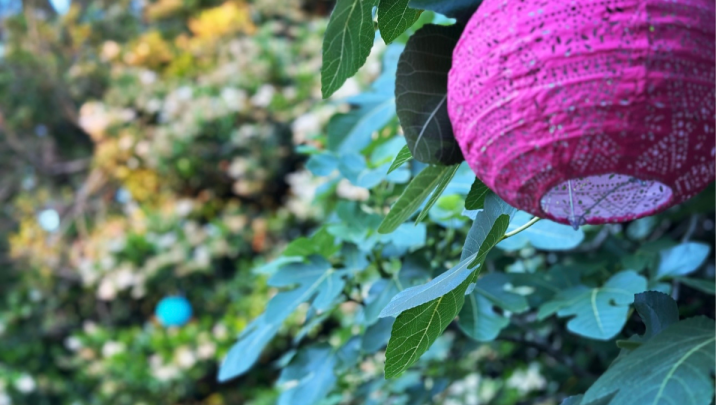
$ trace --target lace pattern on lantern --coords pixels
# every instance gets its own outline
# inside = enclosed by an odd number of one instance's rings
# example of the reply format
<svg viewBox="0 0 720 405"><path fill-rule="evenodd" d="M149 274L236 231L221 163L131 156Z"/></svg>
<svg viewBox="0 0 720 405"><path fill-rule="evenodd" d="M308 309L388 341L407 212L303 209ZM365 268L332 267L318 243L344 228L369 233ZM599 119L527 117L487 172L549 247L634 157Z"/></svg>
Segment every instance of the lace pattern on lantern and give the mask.
<svg viewBox="0 0 720 405"><path fill-rule="evenodd" d="M605 174L569 180L550 189L543 197L541 201L542 210L552 218L557 219L566 219L572 226L576 228L588 222L594 223L636 218L643 213L653 211L663 206L672 199L673 193L669 187L661 182L649 180L640 180L630 176L618 174Z"/></svg>

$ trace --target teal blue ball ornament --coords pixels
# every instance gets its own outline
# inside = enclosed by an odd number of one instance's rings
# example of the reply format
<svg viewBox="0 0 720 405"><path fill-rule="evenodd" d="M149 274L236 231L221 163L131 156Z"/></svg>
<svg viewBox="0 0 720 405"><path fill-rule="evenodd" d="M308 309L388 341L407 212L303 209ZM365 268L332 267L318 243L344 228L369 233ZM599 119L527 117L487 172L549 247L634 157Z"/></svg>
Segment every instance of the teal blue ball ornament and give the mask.
<svg viewBox="0 0 720 405"><path fill-rule="evenodd" d="M192 307L189 301L185 298L181 296L169 296L162 299L157 305L155 311L155 315L161 324L166 327L179 327L188 323L192 316Z"/></svg>

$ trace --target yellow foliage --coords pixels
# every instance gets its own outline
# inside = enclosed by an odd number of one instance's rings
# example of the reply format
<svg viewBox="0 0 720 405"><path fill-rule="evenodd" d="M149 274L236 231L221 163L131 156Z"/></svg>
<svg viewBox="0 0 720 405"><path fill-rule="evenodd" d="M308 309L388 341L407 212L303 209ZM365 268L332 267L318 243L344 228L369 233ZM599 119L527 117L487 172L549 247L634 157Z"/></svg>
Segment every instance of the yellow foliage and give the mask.
<svg viewBox="0 0 720 405"><path fill-rule="evenodd" d="M173 52L169 43L164 40L159 31L151 31L139 38L135 43L130 52L126 54L124 59L129 65L138 66L144 66L153 69L157 69L162 65L173 60Z"/></svg>
<svg viewBox="0 0 720 405"><path fill-rule="evenodd" d="M129 170L123 182L125 187L132 196L135 201L142 202L150 201L154 200L158 193L160 184L159 176L154 171L147 169L139 169L135 170Z"/></svg>
<svg viewBox="0 0 720 405"><path fill-rule="evenodd" d="M94 161L97 166L107 173L111 174L115 177L121 179L125 176L118 172L119 167L125 167L126 163L131 156L131 151L120 149L118 139L108 139L96 144L96 147Z"/></svg>
<svg viewBox="0 0 720 405"><path fill-rule="evenodd" d="M183 9L183 0L160 0L154 3L148 4L145 8L145 16L151 21L165 18L171 16L177 12Z"/></svg>
<svg viewBox="0 0 720 405"><path fill-rule="evenodd" d="M251 19L249 7L244 2L232 1L228 1L219 6L204 11L197 17L188 21L189 28L195 36L204 39L214 39L226 35L241 32L247 34L251 34L255 32L255 27Z"/></svg>
<svg viewBox="0 0 720 405"><path fill-rule="evenodd" d="M78 4L72 3L67 13L63 16L61 18L63 25L67 31L71 39L72 49L77 50L88 42L92 34L92 26L88 23L84 23L81 21L82 13L82 7Z"/></svg>
<svg viewBox="0 0 720 405"><path fill-rule="evenodd" d="M99 261L105 255L112 240L120 240L125 236L128 231L128 221L124 218L109 218L102 223L102 226L96 227L92 230L91 234L84 238L79 238L75 240L69 253L70 261L75 267L80 267L82 260L94 262Z"/></svg>
<svg viewBox="0 0 720 405"><path fill-rule="evenodd" d="M164 73L171 77L179 77L188 76L194 73L197 68L197 64L195 58L191 53L187 52L181 52L179 56L174 59L165 70Z"/></svg>
<svg viewBox="0 0 720 405"><path fill-rule="evenodd" d="M131 195L134 200L138 202L152 202L157 200L157 196L160 188L160 179L157 173L150 169L141 167L137 168L128 167L129 162L133 157L132 148L123 148L120 144L122 139L110 138L98 143L96 146L94 161L98 168L121 182Z"/></svg>
<svg viewBox="0 0 720 405"><path fill-rule="evenodd" d="M45 231L39 225L35 217L26 217L21 219L19 228L17 232L9 237L10 251L10 257L14 259L23 259L36 266L45 273L49 272L53 269L57 268L61 259L60 244Z"/></svg>

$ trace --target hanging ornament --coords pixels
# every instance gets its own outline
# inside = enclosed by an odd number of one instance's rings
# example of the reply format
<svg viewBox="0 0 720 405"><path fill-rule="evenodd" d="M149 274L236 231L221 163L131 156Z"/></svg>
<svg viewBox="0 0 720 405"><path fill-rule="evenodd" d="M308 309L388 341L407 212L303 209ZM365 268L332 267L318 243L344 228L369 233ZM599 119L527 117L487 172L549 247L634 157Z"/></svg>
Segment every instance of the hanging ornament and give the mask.
<svg viewBox="0 0 720 405"><path fill-rule="evenodd" d="M456 138L472 170L490 188L511 205L535 215L575 226L626 221L653 214L691 198L715 179L715 0L591 0L525 1L485 0L469 21L455 49L448 84L448 109Z"/></svg>
<svg viewBox="0 0 720 405"><path fill-rule="evenodd" d="M169 296L162 299L157 305L155 311L155 316L162 325L166 327L179 327L188 323L192 316L192 308L190 302L185 298L181 296Z"/></svg>

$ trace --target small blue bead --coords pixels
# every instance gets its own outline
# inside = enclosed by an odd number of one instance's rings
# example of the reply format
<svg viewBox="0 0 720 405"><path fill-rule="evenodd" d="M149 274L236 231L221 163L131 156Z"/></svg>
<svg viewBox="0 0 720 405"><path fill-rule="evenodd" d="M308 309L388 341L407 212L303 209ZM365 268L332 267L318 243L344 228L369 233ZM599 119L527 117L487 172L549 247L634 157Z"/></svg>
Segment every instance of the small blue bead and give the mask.
<svg viewBox="0 0 720 405"><path fill-rule="evenodd" d="M187 299L181 296L168 296L161 300L156 307L155 314L161 324L167 327L175 327L184 325L192 318L192 309L191 305Z"/></svg>

